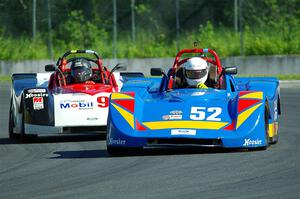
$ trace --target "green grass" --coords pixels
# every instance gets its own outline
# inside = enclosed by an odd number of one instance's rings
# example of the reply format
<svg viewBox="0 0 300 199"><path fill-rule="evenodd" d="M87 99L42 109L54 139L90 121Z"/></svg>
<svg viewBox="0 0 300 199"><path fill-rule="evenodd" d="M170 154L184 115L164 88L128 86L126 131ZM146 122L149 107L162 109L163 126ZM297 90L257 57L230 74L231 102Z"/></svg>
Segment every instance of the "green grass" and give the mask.
<svg viewBox="0 0 300 199"><path fill-rule="evenodd" d="M0 75L0 82L6 82L10 81L11 77L10 76L6 76Z"/></svg>
<svg viewBox="0 0 300 199"><path fill-rule="evenodd" d="M300 54L300 28L296 27L289 32L285 32L278 28L269 28L251 30L249 27L245 27L244 36L244 55L247 56L251 55ZM160 57L174 57L177 52L175 36L170 37L162 31L152 32L140 30L137 35L135 44L131 41L130 32L125 32L119 33L117 44L117 58L137 58ZM212 26L209 22L205 25L199 26L198 30L194 31L180 33L180 49L189 48L193 48L193 42L198 41L198 48L210 48L216 51L221 59L230 56L240 56L240 35L232 30L221 25L217 27ZM54 35L53 44L54 58L56 59L66 51L72 49L91 49L97 51L104 58L109 58L113 57L113 45L111 36L103 30L93 29L93 31L89 31L89 35L71 34L63 34L65 38L59 35ZM44 59L50 58L47 47L47 37L39 34L35 40L24 36L16 37L0 35L0 60L21 60Z"/></svg>
<svg viewBox="0 0 300 199"><path fill-rule="evenodd" d="M291 74L289 75L277 75L276 77L280 79L281 80L300 80L300 74Z"/></svg>

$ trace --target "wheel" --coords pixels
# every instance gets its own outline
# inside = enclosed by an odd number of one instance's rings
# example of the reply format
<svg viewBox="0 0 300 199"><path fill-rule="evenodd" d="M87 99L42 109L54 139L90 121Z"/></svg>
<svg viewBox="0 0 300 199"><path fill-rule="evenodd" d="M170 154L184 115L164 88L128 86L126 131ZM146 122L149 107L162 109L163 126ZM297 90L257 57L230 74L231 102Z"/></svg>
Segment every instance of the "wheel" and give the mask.
<svg viewBox="0 0 300 199"><path fill-rule="evenodd" d="M271 138L270 139L270 144L273 145L277 143L279 138L278 133L277 131L277 135Z"/></svg>
<svg viewBox="0 0 300 199"><path fill-rule="evenodd" d="M266 110L268 109L265 109L264 119L265 121L265 141L266 145L261 147L257 147L256 150L265 150L269 147L270 143L269 131L269 127L268 114Z"/></svg>
<svg viewBox="0 0 300 199"><path fill-rule="evenodd" d="M22 117L21 121L22 125L21 123L20 138L21 142L26 143L34 141L37 137L37 135L28 135L25 133L24 122L24 116L25 110L24 112L24 107L23 105L22 113Z"/></svg>
<svg viewBox="0 0 300 199"><path fill-rule="evenodd" d="M270 139L270 144L272 145L277 143L279 138L278 129L277 130L277 134L271 138Z"/></svg>
<svg viewBox="0 0 300 199"><path fill-rule="evenodd" d="M14 133L14 119L13 115L12 102L12 97L11 100L10 104L9 117L9 122L8 126L9 136L10 139L17 139L18 137L18 135Z"/></svg>
<svg viewBox="0 0 300 199"><path fill-rule="evenodd" d="M20 140L23 142L28 142L28 139L25 133L24 122L24 109L23 107L22 114L22 118L21 123L22 123L20 132L21 132L20 136Z"/></svg>
<svg viewBox="0 0 300 199"><path fill-rule="evenodd" d="M135 154L142 151L142 148L134 147L119 147L111 146L107 146L107 151L110 155L115 156L121 156Z"/></svg>
<svg viewBox="0 0 300 199"><path fill-rule="evenodd" d="M269 126L268 115L266 111L265 112L264 116L265 114L265 133L266 147L267 148L270 144L269 130Z"/></svg>
<svg viewBox="0 0 300 199"><path fill-rule="evenodd" d="M270 144L269 129L268 115L266 110L264 115L265 125L265 141L266 145L264 146L249 148L248 147L248 151L255 151L266 150L269 146Z"/></svg>

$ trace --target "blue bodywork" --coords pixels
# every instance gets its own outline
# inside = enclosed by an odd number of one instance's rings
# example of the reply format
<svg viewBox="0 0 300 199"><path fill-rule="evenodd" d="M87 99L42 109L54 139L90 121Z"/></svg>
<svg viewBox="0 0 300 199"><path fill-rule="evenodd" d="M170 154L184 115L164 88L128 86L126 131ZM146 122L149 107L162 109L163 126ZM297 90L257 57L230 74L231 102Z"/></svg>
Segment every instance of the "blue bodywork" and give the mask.
<svg viewBox="0 0 300 199"><path fill-rule="evenodd" d="M218 65L218 71L222 71L220 75L219 86L222 81L222 86L204 89L194 88L174 88L170 82L174 77L174 73L170 70L168 74L163 73L162 78L133 78L124 83L120 93L113 93L110 98L107 134L107 149L111 152L116 149L121 150L126 150L126 148L136 148L170 146L197 146L212 147L235 148L267 148L269 144L276 143L278 139L278 116L280 113L280 95L279 80L275 78L263 77L252 78L233 77L233 70L226 70L222 67L218 58L214 51L210 50L215 57L215 61L208 59L206 60L212 63ZM179 62L179 57L186 52L205 52L201 49L192 49L179 52L174 62L173 69L176 69L177 65L182 64L185 60Z"/></svg>
<svg viewBox="0 0 300 199"><path fill-rule="evenodd" d="M227 88L222 90L210 88L206 89L176 89L160 92L159 88L162 82L160 78L142 78L129 80L123 86L121 91L126 99L126 93L134 93L134 111L132 112L127 108L117 103L121 100L119 97L117 102L112 94L109 110L107 137L107 145L115 147L147 147L167 145L194 146L206 146L232 148L242 148L263 147L268 146L269 142L277 140L277 129L272 128L278 121L278 114L280 114L279 91L279 81L275 78L234 78L230 75L225 75ZM245 108L239 114L239 100L245 90L249 94L254 93L260 96L253 105ZM255 109L242 123L237 126L238 117L251 108ZM129 116L120 113L120 108L126 110ZM155 126L150 126L151 122L157 122ZM274 132L269 132L266 138L266 129ZM133 118L133 126L131 120L127 118Z"/></svg>

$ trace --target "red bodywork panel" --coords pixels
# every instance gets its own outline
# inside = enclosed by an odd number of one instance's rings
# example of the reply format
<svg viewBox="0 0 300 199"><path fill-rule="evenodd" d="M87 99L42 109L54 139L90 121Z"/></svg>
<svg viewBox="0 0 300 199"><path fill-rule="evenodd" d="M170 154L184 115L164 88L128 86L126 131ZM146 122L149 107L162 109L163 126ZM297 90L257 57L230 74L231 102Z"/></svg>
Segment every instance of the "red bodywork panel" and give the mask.
<svg viewBox="0 0 300 199"><path fill-rule="evenodd" d="M91 95L94 95L103 92L108 92L110 93L115 91L113 86L112 85L98 84L92 84L86 83L88 84L83 83L81 84L74 84L65 86L60 88L63 94L64 93L83 93Z"/></svg>

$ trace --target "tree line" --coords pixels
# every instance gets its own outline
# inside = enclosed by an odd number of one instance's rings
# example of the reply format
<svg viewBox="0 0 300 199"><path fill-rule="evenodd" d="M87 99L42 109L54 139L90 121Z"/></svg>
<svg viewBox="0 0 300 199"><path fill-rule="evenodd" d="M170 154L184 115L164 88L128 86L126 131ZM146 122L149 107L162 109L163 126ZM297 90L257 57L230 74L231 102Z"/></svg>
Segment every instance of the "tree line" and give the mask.
<svg viewBox="0 0 300 199"><path fill-rule="evenodd" d="M55 57L59 56L63 51L73 48L89 48L99 51L105 57L112 57L115 46L117 50L117 57L155 57L174 56L179 47L183 48L192 47L194 41L198 41L201 47L210 47L220 51L223 56L241 55L241 33L243 38L243 55L270 54L298 54L300 50L300 0L163 0L116 0L117 44L113 43L114 28L113 23L114 18L113 7L114 0L0 0L0 25L0 47L6 49L0 53L0 59L36 59L49 58L49 17L51 17L51 44L53 48ZM33 35L33 20L35 16L36 35ZM133 40L132 33L134 29L136 39Z"/></svg>

